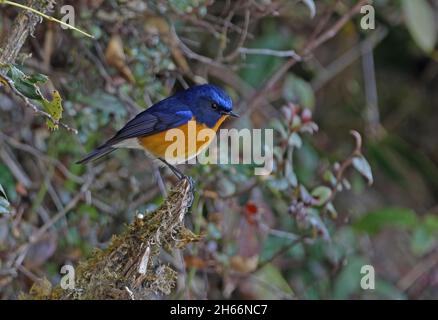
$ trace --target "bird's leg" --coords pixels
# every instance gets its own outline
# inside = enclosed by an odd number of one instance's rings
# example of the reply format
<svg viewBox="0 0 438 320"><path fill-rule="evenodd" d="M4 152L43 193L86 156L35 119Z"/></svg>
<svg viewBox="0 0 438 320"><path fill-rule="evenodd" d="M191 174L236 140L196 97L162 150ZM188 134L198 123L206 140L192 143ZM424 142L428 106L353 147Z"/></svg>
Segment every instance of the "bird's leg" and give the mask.
<svg viewBox="0 0 438 320"><path fill-rule="evenodd" d="M188 206L189 208L192 206L193 200L194 184L194 180L189 176L184 175L183 173L164 159L162 158L157 158L161 161L168 166L170 170L174 173L179 180L183 180L184 179L188 181L190 189L190 191L192 195L189 202Z"/></svg>
<svg viewBox="0 0 438 320"><path fill-rule="evenodd" d="M168 166L170 170L174 173L176 177L180 180L186 179L189 183L191 191L192 190L194 190L194 183L193 179L189 176L187 176L184 174L174 166L168 162L164 159L160 157L158 159Z"/></svg>
<svg viewBox="0 0 438 320"><path fill-rule="evenodd" d="M165 160L166 159L161 158L157 158L161 161L168 166L170 170L174 173L179 180L181 180L188 177L183 174L183 173L174 166Z"/></svg>

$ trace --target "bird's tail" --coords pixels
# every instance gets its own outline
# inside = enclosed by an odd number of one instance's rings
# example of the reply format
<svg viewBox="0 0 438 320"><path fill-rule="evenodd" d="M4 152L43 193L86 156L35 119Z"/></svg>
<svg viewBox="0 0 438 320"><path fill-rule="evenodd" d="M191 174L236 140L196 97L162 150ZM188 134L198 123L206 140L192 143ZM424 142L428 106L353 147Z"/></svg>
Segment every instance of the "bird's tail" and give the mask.
<svg viewBox="0 0 438 320"><path fill-rule="evenodd" d="M114 148L106 144L103 144L91 152L82 159L76 162L76 164L85 164L89 162L90 161L99 159L104 156L116 150L116 148Z"/></svg>

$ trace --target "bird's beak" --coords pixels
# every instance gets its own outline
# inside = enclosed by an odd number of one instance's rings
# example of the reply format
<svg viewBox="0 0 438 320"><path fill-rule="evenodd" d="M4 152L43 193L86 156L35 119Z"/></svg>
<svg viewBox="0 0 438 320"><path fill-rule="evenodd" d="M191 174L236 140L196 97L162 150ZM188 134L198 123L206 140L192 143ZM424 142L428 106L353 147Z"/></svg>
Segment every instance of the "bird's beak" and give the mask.
<svg viewBox="0 0 438 320"><path fill-rule="evenodd" d="M240 116L232 111L230 111L226 114L232 117L239 118Z"/></svg>

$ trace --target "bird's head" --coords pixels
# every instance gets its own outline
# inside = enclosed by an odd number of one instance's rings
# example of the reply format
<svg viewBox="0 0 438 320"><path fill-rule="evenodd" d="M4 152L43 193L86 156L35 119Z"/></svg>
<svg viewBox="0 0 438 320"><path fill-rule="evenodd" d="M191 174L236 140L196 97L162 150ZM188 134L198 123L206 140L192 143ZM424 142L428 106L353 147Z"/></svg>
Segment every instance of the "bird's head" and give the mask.
<svg viewBox="0 0 438 320"><path fill-rule="evenodd" d="M207 125L208 127L213 128L222 116L228 116L237 117L239 116L232 111L233 105L231 98L221 89L213 85L205 84L194 86L180 93L180 98L184 99L186 103L190 108L195 117L196 121Z"/></svg>

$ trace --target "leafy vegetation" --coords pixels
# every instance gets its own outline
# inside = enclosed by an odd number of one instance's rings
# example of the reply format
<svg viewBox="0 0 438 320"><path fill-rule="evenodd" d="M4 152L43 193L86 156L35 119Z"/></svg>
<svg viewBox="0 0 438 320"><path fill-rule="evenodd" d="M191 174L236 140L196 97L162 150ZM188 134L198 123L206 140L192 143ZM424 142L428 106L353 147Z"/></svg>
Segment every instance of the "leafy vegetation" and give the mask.
<svg viewBox="0 0 438 320"><path fill-rule="evenodd" d="M152 242L154 262L144 277L131 273L120 282L130 290L114 291L112 298L147 298L202 298L397 299L437 298L438 254L438 156L436 148L437 94L436 1L374 1L376 30L362 30L360 8L371 1L336 0L324 1L200 1L115 1L96 0L74 3L76 27L94 38L45 20L37 25L13 62L1 60L14 34L12 23L23 9L1 1L0 99L0 297L11 300L26 292L21 297L56 298L70 296L59 288L61 267L69 263L79 270L78 284L88 293L69 297L90 298L107 275L120 275L119 267L138 262L144 238ZM155 220L176 196L171 190L177 183L173 174L134 150L119 150L101 161L82 167L74 162L117 131L137 113L178 90L203 82L218 84L230 94L240 118L223 124L228 128L270 128L274 129L273 172L268 176L255 176L253 165L186 165L181 168L197 182L192 206L178 232L167 234L162 245L147 237L161 231ZM375 290L364 290L360 285L363 265L372 265L376 272ZM59 18L65 1L59 1L44 14ZM120 264L107 264L110 254L117 254Z"/></svg>

